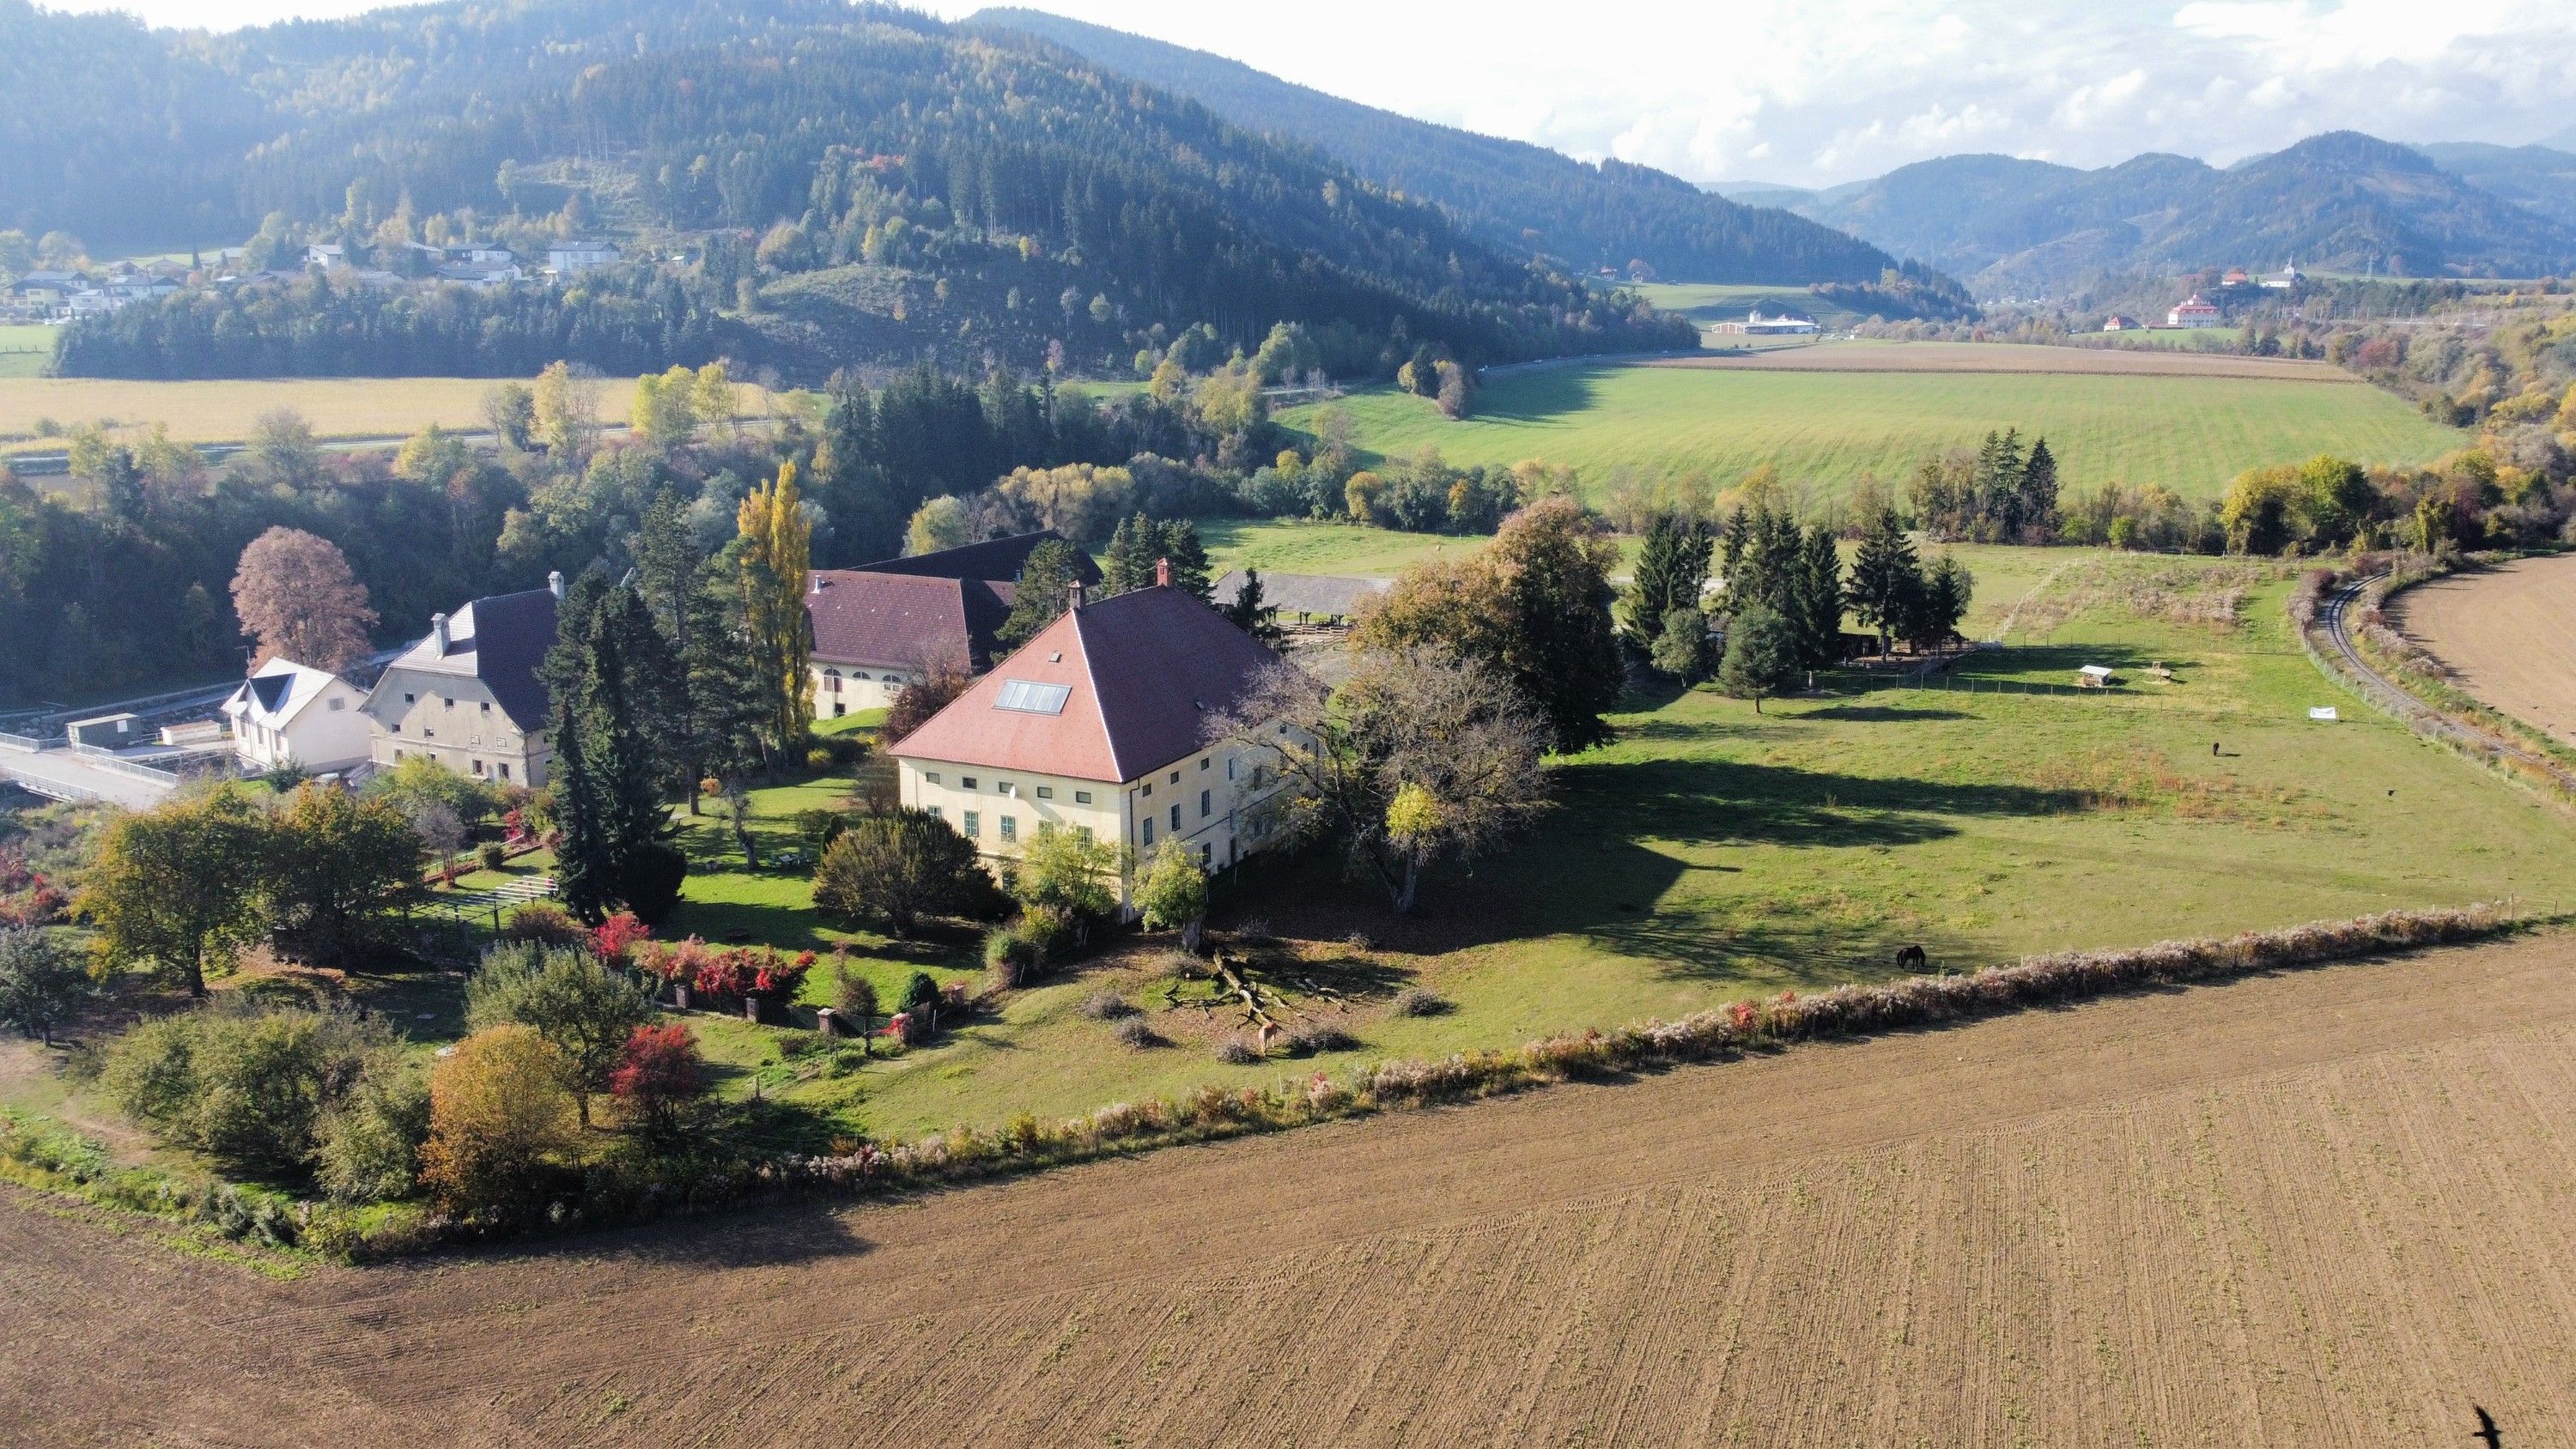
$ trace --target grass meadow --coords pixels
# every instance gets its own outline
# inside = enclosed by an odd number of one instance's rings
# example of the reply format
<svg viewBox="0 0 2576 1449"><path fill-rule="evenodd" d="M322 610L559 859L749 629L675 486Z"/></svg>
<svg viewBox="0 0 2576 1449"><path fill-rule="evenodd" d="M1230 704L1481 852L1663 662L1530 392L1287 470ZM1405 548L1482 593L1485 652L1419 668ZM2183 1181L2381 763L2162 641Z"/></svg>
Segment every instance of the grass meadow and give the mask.
<svg viewBox="0 0 2576 1449"><path fill-rule="evenodd" d="M1677 283L1645 283L1633 287L1651 306L1684 314L1704 326L1713 322L1742 320L1748 310L1758 307L1766 316L1794 313L1810 317L1829 329L1841 329L1868 319L1866 315L1808 292L1804 285L1770 286L1751 284Z"/></svg>
<svg viewBox="0 0 2576 1449"><path fill-rule="evenodd" d="M41 325L0 325L0 381L39 377L50 358L59 328Z"/></svg>
<svg viewBox="0 0 2576 1449"><path fill-rule="evenodd" d="M1859 669L1825 676L1817 692L1753 707L1703 689L1642 688L1622 704L1616 743L1562 763L1558 805L1537 833L1472 869L1439 871L1410 919L1343 879L1331 858L1255 859L1216 887L1218 927L1264 921L1290 945L1265 971L1297 1020L1337 1025L1357 1043L1298 1063L1219 1064L1211 1048L1237 1026L1229 1013L1166 1009L1158 937L1132 937L898 1059L799 1050L804 1036L702 1013L691 1017L728 1098L758 1098L781 1146L1060 1114L1212 1082L1247 1085L1372 1058L1432 1056L1892 974L1896 947L1921 943L1936 967L1968 969L2051 948L2111 946L2506 896L2576 906L2576 821L2513 784L2424 743L2340 693L2300 653L2282 615L2288 577L2249 574L2243 561L2120 557L2073 549L1972 553L1998 614L2020 598L2047 640L1975 655L1937 688L1908 688ZM942 982L981 979L977 933L961 925L909 943L818 917L802 867L751 869L713 814L680 818L694 869L667 935L826 951L839 942L888 1000L917 969ZM462 1030L454 976L355 977L349 985L430 1048ZM140 1154L106 1108L42 1075L0 1073L0 1102L46 1112ZM755 792L762 855L798 847L796 812L840 803L852 781L832 774ZM1167 1045L1133 1049L1081 1008L1104 989L1139 1005ZM1400 1017L1389 1004L1407 986L1432 991L1448 1010ZM2066 683L2090 662L2116 670L2117 689L2078 695ZM804 988L805 1005L830 1001L829 957ZM2340 704L2344 723L2310 724L2306 709ZM509 873L547 870L535 855Z"/></svg>
<svg viewBox="0 0 2576 1449"><path fill-rule="evenodd" d="M1768 462L1791 484L1835 497L1866 476L1900 484L1926 455L1976 444L1988 430L2009 427L2048 438L2070 493L2110 482L2163 485L2188 498L2214 498L2243 469L2331 452L2371 462L2419 463L2466 444L2466 434L2431 423L2387 393L2361 384L2210 377L1760 371L1583 365L1505 375L1481 390L1472 419L1447 421L1430 401L1382 388L1281 413L1283 424L1311 431L1321 405L1346 408L1357 425L1356 441L1371 459L1409 457L1434 447L1449 464L1506 464L1533 457L1574 468L1589 488L1622 464L1655 481L1702 476L1723 485Z"/></svg>

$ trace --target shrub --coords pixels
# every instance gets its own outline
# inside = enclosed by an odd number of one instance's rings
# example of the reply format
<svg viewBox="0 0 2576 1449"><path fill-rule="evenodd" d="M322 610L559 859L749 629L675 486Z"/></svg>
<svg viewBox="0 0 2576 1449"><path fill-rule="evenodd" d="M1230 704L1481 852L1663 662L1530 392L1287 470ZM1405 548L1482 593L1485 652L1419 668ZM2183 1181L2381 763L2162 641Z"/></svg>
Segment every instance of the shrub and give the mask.
<svg viewBox="0 0 2576 1449"><path fill-rule="evenodd" d="M976 907L991 884L974 846L945 821L921 811L905 810L856 820L825 849L814 878L816 907L847 920L880 919L898 936L908 936L923 916L969 912Z"/></svg>
<svg viewBox="0 0 2576 1449"><path fill-rule="evenodd" d="M1087 997L1080 1008L1084 1016L1094 1021L1114 1021L1138 1016L1141 1010L1114 992L1104 990Z"/></svg>
<svg viewBox="0 0 2576 1449"><path fill-rule="evenodd" d="M582 950L549 949L529 942L493 946L466 987L467 1024L476 1031L511 1023L531 1028L553 1049L565 1073L561 1085L574 1096L580 1121L588 1125L590 1096L609 1088L611 1075L622 1060L631 1034L650 1020L653 1007L625 978Z"/></svg>
<svg viewBox="0 0 2576 1449"><path fill-rule="evenodd" d="M1216 1060L1229 1065L1250 1065L1262 1061L1262 1055L1256 1048L1239 1036L1229 1036L1219 1043L1215 1050Z"/></svg>
<svg viewBox="0 0 2576 1449"><path fill-rule="evenodd" d="M584 948L590 944L591 930L561 907L546 901L532 901L521 906L507 921L500 932L502 941L528 943L557 948Z"/></svg>
<svg viewBox="0 0 2576 1449"><path fill-rule="evenodd" d="M1164 1045L1164 1040L1142 1015L1131 1015L1120 1020L1114 1030L1117 1040L1130 1048L1147 1049Z"/></svg>
<svg viewBox="0 0 2576 1449"><path fill-rule="evenodd" d="M1391 1014L1401 1017L1427 1017L1443 1014L1451 1009L1451 1003L1425 988L1411 987L1399 992L1390 1003Z"/></svg>
<svg viewBox="0 0 2576 1449"><path fill-rule="evenodd" d="M839 1014L856 1022L863 1044L881 1011L877 988L867 977L850 969L845 956L835 954L833 967L835 1005Z"/></svg>
<svg viewBox="0 0 2576 1449"><path fill-rule="evenodd" d="M51 1045L53 1032L96 990L83 965L43 930L24 927L0 927L0 1024L10 1025Z"/></svg>
<svg viewBox="0 0 2576 1449"><path fill-rule="evenodd" d="M834 755L830 749L817 746L807 751L803 760L808 772L821 773L829 771L835 763Z"/></svg>
<svg viewBox="0 0 2576 1449"><path fill-rule="evenodd" d="M612 1095L631 1114L649 1138L667 1142L679 1136L687 1111L705 1097L708 1086L695 1038L686 1025L673 1024L636 1026L626 1043L620 1061L608 1080Z"/></svg>
<svg viewBox="0 0 2576 1449"><path fill-rule="evenodd" d="M487 871L498 871L503 869L507 862L507 848L502 842L488 841L478 846L477 855L481 867Z"/></svg>
<svg viewBox="0 0 2576 1449"><path fill-rule="evenodd" d="M321 1115L372 1071L392 1070L396 1048L391 1032L380 1020L362 1021L348 1011L266 1006L234 997L203 1007L143 1022L108 1044L101 1084L122 1108L170 1140L255 1170L298 1169L312 1159Z"/></svg>
<svg viewBox="0 0 2576 1449"><path fill-rule="evenodd" d="M1204 919L1207 908L1207 879L1196 855L1175 838L1167 838L1158 849L1144 878L1138 883L1136 898L1148 929L1187 928Z"/></svg>
<svg viewBox="0 0 2576 1449"><path fill-rule="evenodd" d="M1047 954L1047 942L1036 932L1019 922L994 928L984 937L983 958L997 985L1006 990L1031 985L1043 975Z"/></svg>
<svg viewBox="0 0 2576 1449"><path fill-rule="evenodd" d="M477 1031L437 1064L431 1080L431 1132L422 1150L422 1181L443 1209L462 1215L519 1218L534 1212L557 1184L577 1137L574 1104L560 1086L568 1070L558 1055L533 1029L513 1023Z"/></svg>
<svg viewBox="0 0 2576 1449"><path fill-rule="evenodd" d="M405 1063L365 1074L355 1087L323 1114L318 1125L315 1157L317 1182L332 1199L347 1202L391 1200L408 1195L418 1183L420 1150L431 1124L429 1075L416 1064Z"/></svg>
<svg viewBox="0 0 2576 1449"><path fill-rule="evenodd" d="M622 872L617 895L646 927L659 927L678 904L690 864L685 854L671 845L657 843L640 849Z"/></svg>
<svg viewBox="0 0 2576 1449"><path fill-rule="evenodd" d="M1360 1044L1350 1033L1336 1025L1318 1022L1301 1025L1288 1034L1287 1043L1292 1054L1303 1056L1350 1050Z"/></svg>
<svg viewBox="0 0 2576 1449"><path fill-rule="evenodd" d="M590 933L590 949L602 962L622 968L633 966L639 948L651 940L651 928L632 912L619 912L611 915Z"/></svg>

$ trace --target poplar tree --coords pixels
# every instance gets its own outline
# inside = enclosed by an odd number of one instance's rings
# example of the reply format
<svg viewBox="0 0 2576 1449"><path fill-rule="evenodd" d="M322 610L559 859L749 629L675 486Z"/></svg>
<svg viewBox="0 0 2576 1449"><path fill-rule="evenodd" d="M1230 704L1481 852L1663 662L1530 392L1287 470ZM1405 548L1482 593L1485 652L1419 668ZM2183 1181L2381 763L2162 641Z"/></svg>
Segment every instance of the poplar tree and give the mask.
<svg viewBox="0 0 2576 1449"><path fill-rule="evenodd" d="M776 758L784 758L803 745L812 725L810 647L803 602L811 567L811 523L803 510L795 463L784 462L774 483L760 486L744 499L736 515L741 543L739 565L749 649L759 669L767 733Z"/></svg>

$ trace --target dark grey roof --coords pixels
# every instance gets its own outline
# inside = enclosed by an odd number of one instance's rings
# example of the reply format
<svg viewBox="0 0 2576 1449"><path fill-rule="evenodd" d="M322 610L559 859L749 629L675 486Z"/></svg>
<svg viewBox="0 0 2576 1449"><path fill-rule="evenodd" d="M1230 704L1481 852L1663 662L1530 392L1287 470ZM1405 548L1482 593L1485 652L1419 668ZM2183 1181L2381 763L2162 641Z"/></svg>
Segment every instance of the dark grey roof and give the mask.
<svg viewBox="0 0 2576 1449"><path fill-rule="evenodd" d="M246 682L261 711L274 715L290 691L296 677L291 672L255 675Z"/></svg>
<svg viewBox="0 0 2576 1449"><path fill-rule="evenodd" d="M1043 543L1066 540L1052 528L939 551L862 565L858 572L938 577L966 580L1016 582L1030 553ZM1085 584L1098 583L1102 574L1096 562L1077 545L1077 572Z"/></svg>
<svg viewBox="0 0 2576 1449"><path fill-rule="evenodd" d="M557 635L557 599L550 589L540 589L479 599L468 606L472 612L472 637L451 642L449 653L474 652L475 671L521 731L543 730L549 722L549 693L536 672Z"/></svg>

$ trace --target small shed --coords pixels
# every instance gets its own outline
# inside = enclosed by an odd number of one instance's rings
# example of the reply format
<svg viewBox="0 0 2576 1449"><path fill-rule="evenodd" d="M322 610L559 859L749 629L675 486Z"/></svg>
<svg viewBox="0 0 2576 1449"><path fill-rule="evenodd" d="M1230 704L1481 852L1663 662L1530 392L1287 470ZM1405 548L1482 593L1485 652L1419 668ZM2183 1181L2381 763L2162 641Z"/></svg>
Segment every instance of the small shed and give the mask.
<svg viewBox="0 0 2576 1449"><path fill-rule="evenodd" d="M2108 688L2114 672L2108 666L2094 665L2080 666L2077 672L2077 685L2082 688L2095 689Z"/></svg>
<svg viewBox="0 0 2576 1449"><path fill-rule="evenodd" d="M115 749L141 743L146 738L139 716L130 711L69 722L66 728L68 739L73 744Z"/></svg>

